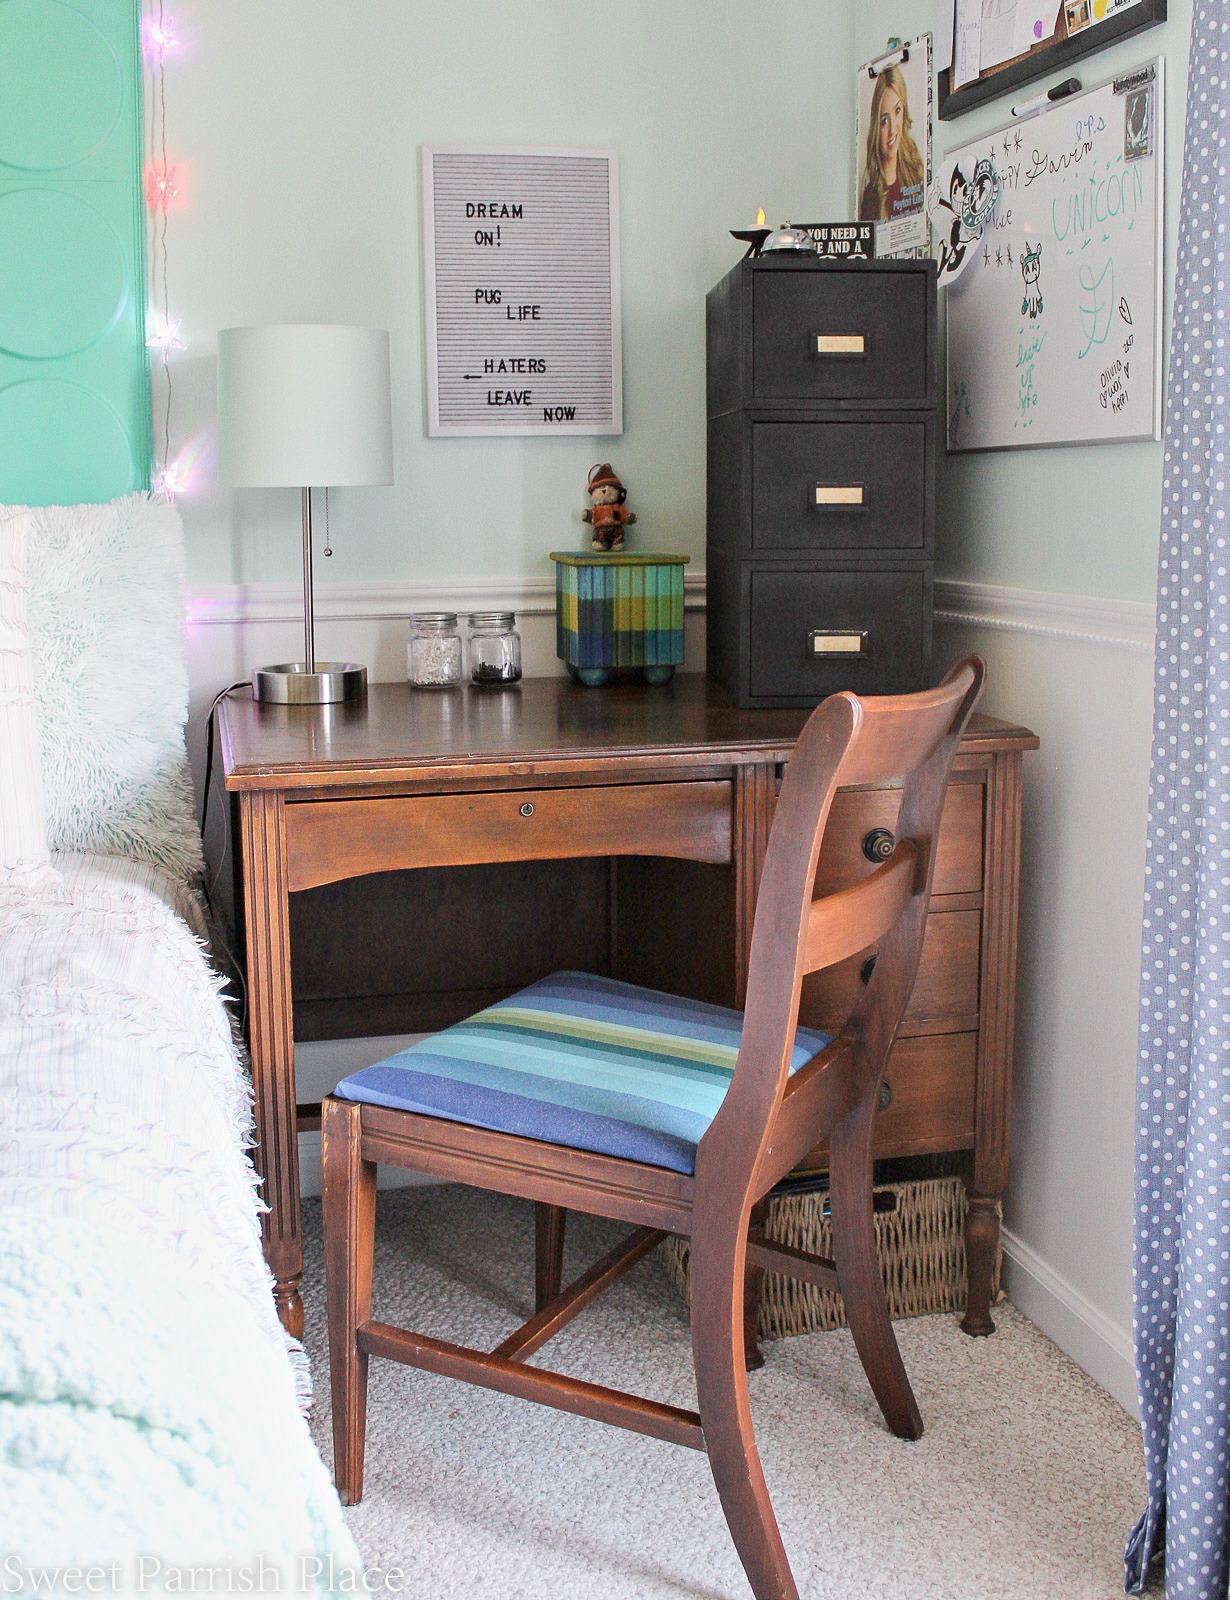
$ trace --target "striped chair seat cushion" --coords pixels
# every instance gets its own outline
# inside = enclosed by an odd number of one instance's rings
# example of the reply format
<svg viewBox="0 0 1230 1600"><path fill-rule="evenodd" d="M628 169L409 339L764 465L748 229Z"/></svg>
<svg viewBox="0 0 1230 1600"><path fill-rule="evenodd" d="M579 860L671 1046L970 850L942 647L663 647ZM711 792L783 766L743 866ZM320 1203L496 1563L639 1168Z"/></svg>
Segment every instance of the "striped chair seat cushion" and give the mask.
<svg viewBox="0 0 1230 1600"><path fill-rule="evenodd" d="M715 1115L731 1079L741 1037L743 1013L588 974L561 971L447 1029L343 1080L334 1091L338 1096L650 1164L690 1174L695 1168L696 1146ZM829 1035L799 1028L791 1061L792 1073L829 1042Z"/></svg>

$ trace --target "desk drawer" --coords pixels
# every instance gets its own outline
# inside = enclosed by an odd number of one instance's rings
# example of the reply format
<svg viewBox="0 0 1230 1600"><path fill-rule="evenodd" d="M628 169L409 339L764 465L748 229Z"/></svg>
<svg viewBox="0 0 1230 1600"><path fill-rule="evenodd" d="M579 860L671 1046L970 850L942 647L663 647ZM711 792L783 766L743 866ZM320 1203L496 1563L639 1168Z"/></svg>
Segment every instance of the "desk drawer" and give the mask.
<svg viewBox="0 0 1230 1600"><path fill-rule="evenodd" d="M286 805L287 882L291 892L365 874L404 868L622 855L666 856L708 862L731 861L732 821L731 788L727 780L465 793L408 797L299 802Z"/></svg>
<svg viewBox="0 0 1230 1600"><path fill-rule="evenodd" d="M928 420L908 417L898 422L756 422L752 427L752 497L751 546L757 554L786 549L835 552L844 550L907 549L923 552L927 544Z"/></svg>
<svg viewBox="0 0 1230 1600"><path fill-rule="evenodd" d="M978 1034L974 1032L911 1037L899 1040L892 1050L885 1079L890 1095L889 1104L876 1115L874 1154L878 1159L974 1147L975 1139L975 1106ZM805 1156L801 1167L822 1166L827 1162L827 1141Z"/></svg>
<svg viewBox="0 0 1230 1600"><path fill-rule="evenodd" d="M979 1009L980 911L933 912L928 920L918 974L905 1015L904 1024L921 1024L964 1019L966 1026L976 1027ZM834 1032L849 1017L864 991L863 969L873 952L866 951L804 979L800 1015L807 1025Z"/></svg>
<svg viewBox="0 0 1230 1600"><path fill-rule="evenodd" d="M900 809L901 791L896 789L840 790L834 798L815 880L815 895L827 894L862 881L881 863L876 851L875 829L894 831ZM979 893L983 885L983 811L984 789L982 783L951 783L945 797L932 884L932 895Z"/></svg>
<svg viewBox="0 0 1230 1600"><path fill-rule="evenodd" d="M885 1081L891 1094L890 1104L877 1115L874 1150L877 1157L973 1147L975 1140L975 1096L977 1069L977 1036L976 1032L900 1039L891 1053Z"/></svg>

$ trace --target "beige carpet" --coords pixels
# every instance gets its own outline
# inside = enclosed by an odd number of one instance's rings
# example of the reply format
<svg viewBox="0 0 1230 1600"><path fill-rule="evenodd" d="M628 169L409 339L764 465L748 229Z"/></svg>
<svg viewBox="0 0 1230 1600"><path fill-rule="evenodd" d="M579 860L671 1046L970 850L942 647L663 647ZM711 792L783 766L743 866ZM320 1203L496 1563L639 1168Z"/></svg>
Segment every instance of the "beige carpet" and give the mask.
<svg viewBox="0 0 1230 1600"><path fill-rule="evenodd" d="M1112 1600L1122 1593L1122 1544L1144 1501L1139 1431L1123 1410L1014 1310L1004 1306L993 1339L968 1340L948 1315L898 1323L898 1335L928 1429L920 1442L905 1444L886 1433L845 1331L771 1343L766 1366L749 1380L759 1445L786 1546L805 1600ZM704 1455L383 1362L372 1360L365 1500L348 1514L374 1589L430 1600L638 1599L691 1596L743 1600L750 1592L728 1537ZM464 1343L490 1348L532 1310L532 1207L453 1186L380 1193L375 1315ZM686 1310L651 1257L541 1352L536 1362L679 1404L694 1406ZM307 1337L316 1372L318 1443L331 1462L319 1203L305 1206ZM572 1274L618 1237L618 1227L573 1217L566 1271Z"/></svg>

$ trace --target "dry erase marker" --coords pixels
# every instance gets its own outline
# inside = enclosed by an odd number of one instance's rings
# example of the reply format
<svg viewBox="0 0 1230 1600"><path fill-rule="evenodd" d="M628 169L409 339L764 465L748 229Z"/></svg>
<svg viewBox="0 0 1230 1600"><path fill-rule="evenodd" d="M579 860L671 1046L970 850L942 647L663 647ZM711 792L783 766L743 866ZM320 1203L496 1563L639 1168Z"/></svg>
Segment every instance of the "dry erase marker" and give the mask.
<svg viewBox="0 0 1230 1600"><path fill-rule="evenodd" d="M1080 80L1074 78L1070 78L1055 86L1045 93L1021 104L1012 106L1011 113L1013 117L1020 118L1031 114L1046 107L1051 103L1079 92L1081 88Z"/></svg>

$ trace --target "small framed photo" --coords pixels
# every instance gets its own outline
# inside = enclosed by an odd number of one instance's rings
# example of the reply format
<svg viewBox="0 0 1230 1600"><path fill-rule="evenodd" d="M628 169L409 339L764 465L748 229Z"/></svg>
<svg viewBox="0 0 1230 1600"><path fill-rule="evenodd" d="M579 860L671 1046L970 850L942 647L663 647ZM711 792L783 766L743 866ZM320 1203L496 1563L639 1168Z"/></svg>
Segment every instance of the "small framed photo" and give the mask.
<svg viewBox="0 0 1230 1600"><path fill-rule="evenodd" d="M1126 95L1125 104L1124 161L1133 161L1151 154L1153 145L1153 84L1149 83L1132 90Z"/></svg>

